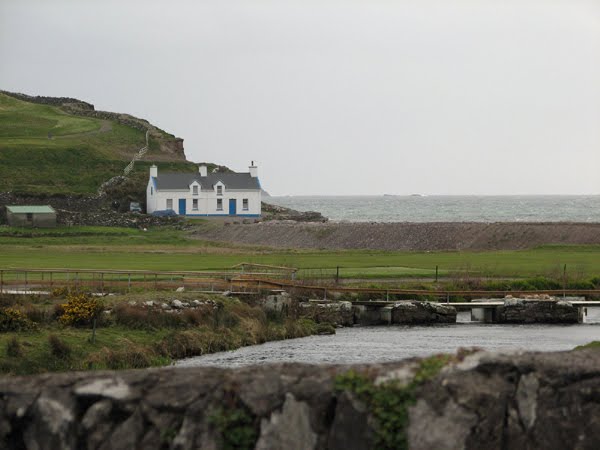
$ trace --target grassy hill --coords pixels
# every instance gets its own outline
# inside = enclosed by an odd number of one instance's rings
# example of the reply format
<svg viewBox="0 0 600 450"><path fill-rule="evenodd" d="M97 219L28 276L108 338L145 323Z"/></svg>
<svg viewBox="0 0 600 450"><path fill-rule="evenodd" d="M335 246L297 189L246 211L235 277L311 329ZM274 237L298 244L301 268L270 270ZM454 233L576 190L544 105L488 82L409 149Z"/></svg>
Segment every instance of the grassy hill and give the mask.
<svg viewBox="0 0 600 450"><path fill-rule="evenodd" d="M145 144L145 129L150 128L149 150L142 161L137 162L131 177L146 181L149 165L159 161L161 169L175 171L191 169L191 163L184 159L182 141L143 120L131 116L95 111L92 105L72 99L37 98L0 92L0 192L11 192L37 194L94 194L102 182L121 174L130 160Z"/></svg>

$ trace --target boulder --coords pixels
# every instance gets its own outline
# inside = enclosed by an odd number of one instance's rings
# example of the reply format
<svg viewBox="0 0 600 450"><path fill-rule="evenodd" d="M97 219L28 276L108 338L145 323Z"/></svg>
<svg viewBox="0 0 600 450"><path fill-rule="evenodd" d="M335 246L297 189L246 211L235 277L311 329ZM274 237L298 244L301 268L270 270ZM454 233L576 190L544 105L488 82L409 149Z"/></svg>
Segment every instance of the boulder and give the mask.
<svg viewBox="0 0 600 450"><path fill-rule="evenodd" d="M581 323L583 319L581 308L575 307L572 303L554 298L543 299L531 298L505 298L503 306L499 306L496 310L496 321L499 323Z"/></svg>
<svg viewBox="0 0 600 450"><path fill-rule="evenodd" d="M432 302L414 301L403 301L397 303L392 307L391 320L392 324L423 324L446 323L455 323L457 314L455 307Z"/></svg>
<svg viewBox="0 0 600 450"><path fill-rule="evenodd" d="M171 302L171 305L173 308L180 309L184 308L184 303L179 300L176 299Z"/></svg>
<svg viewBox="0 0 600 450"><path fill-rule="evenodd" d="M322 323L326 322L334 325L345 326L352 326L354 323L354 314L351 302L345 301L317 302L315 301L311 301L301 303L300 315L303 317L309 318L318 323Z"/></svg>

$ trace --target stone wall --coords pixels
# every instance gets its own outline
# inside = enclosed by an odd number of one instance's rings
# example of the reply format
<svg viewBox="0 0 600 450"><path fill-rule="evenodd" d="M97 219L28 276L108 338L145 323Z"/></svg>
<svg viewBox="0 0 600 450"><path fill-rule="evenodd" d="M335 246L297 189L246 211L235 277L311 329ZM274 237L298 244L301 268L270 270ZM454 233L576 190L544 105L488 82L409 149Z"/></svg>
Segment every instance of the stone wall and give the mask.
<svg viewBox="0 0 600 450"><path fill-rule="evenodd" d="M296 364L269 365L234 369L205 368L144 370L117 372L51 374L32 377L0 379L0 448L89 449L193 449L240 448L277 449L281 448L349 450L381 447L382 433L399 433L395 437L412 449L534 449L600 449L600 352L591 349L571 352L500 355L481 352L457 357L437 374L425 379L423 369L428 363L412 360L381 365L357 366L316 366ZM394 386L389 395L398 395L408 414L408 424L399 417L387 417L374 409L358 391L338 382L344 372L346 380L368 380L371 392ZM407 387L416 386L407 397Z"/></svg>
<svg viewBox="0 0 600 450"><path fill-rule="evenodd" d="M19 195L9 192L0 192L0 225L6 224L6 205L51 205L57 212L57 222L61 225L117 226L121 227L140 228L163 225L174 225L183 226L184 220L179 217L156 217L149 215L138 214L120 213L111 208L108 201L104 198L99 196L53 195L48 196L32 195Z"/></svg>

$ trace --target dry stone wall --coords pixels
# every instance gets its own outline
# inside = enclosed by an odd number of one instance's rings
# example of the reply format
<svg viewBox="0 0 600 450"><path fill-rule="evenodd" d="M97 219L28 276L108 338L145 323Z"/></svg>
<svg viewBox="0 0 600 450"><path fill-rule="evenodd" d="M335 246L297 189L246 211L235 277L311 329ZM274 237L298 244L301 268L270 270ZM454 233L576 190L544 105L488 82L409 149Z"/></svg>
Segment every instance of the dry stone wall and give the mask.
<svg viewBox="0 0 600 450"><path fill-rule="evenodd" d="M400 433L401 440L410 449L533 449L600 449L600 352L591 349L571 352L504 355L480 352L457 358L414 390L414 398L406 403L407 425L390 418L385 424L356 390L341 388L338 382L341 376L367 380L374 390L393 385L400 389L411 384L422 363L416 360L369 366L317 366L297 364L283 364L230 369L207 368L161 369L116 372L51 374L32 377L0 379L0 447L8 449L127 449L136 448L153 449L282 448L363 450L380 446L382 433Z"/></svg>

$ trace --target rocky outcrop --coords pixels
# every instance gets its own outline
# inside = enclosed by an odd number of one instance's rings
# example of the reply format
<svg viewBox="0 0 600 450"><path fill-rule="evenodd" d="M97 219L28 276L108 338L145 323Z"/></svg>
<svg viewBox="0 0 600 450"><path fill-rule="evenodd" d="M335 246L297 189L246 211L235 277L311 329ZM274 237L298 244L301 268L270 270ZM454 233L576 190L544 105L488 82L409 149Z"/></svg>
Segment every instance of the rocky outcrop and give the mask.
<svg viewBox="0 0 600 450"><path fill-rule="evenodd" d="M326 222L329 220L317 211L303 211L303 212L280 206L262 202L261 209L263 220L270 221L281 221L304 222Z"/></svg>
<svg viewBox="0 0 600 450"><path fill-rule="evenodd" d="M600 352L591 350L559 353L535 353L504 355L481 352L456 357L438 373L426 371L431 361L410 360L391 364L360 366L320 366L285 364L230 369L202 368L51 374L33 377L0 379L0 448L91 449L183 449L252 448L353 449L386 448L381 442L406 442L411 449L561 449L569 448L595 449L600 447ZM393 409L382 410L364 396L365 392L385 392L386 396L374 395L378 402L392 398ZM408 415L407 423L393 414Z"/></svg>
<svg viewBox="0 0 600 450"><path fill-rule="evenodd" d="M457 314L456 309L451 306L444 305L437 303L417 301L405 301L396 303L392 308L391 313L391 320L392 324L424 324L447 323L455 323Z"/></svg>
<svg viewBox="0 0 600 450"><path fill-rule="evenodd" d="M496 322L501 323L581 323L583 319L581 308L573 306L570 302L561 300L554 298L538 299L532 298L505 298L503 306L496 307Z"/></svg>

